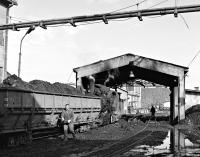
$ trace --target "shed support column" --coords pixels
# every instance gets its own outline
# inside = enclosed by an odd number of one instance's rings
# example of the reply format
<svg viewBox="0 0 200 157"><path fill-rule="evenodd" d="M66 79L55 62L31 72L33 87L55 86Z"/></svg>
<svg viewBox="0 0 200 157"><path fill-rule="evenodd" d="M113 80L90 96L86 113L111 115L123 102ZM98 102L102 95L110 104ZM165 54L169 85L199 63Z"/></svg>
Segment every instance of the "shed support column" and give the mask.
<svg viewBox="0 0 200 157"><path fill-rule="evenodd" d="M179 121L185 119L185 78L183 74L183 77L179 79L179 94L178 99L179 97L178 101L179 99L179 120L178 118Z"/></svg>
<svg viewBox="0 0 200 157"><path fill-rule="evenodd" d="M175 99L174 106L174 121L177 117L178 119L179 113L179 102L178 98L179 94L178 91L179 93L179 88L178 87L174 87L174 101Z"/></svg>
<svg viewBox="0 0 200 157"><path fill-rule="evenodd" d="M177 116L178 118L178 87L170 87L171 92L170 97L170 123L173 124L175 119L176 119Z"/></svg>
<svg viewBox="0 0 200 157"><path fill-rule="evenodd" d="M173 87L170 87L170 124L172 124L174 119L174 92Z"/></svg>

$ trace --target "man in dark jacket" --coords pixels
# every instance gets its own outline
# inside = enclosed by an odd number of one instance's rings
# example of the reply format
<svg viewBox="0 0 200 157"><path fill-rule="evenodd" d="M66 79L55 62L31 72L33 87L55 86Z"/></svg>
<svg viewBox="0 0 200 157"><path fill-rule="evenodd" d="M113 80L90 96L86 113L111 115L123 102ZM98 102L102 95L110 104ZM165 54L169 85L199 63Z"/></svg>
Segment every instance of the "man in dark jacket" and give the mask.
<svg viewBox="0 0 200 157"><path fill-rule="evenodd" d="M152 105L151 109L150 110L152 119L155 119L155 113L156 111L154 106Z"/></svg>
<svg viewBox="0 0 200 157"><path fill-rule="evenodd" d="M65 107L66 108L62 111L61 116L62 123L64 124L64 140L66 141L67 139L68 131L72 133L73 137L74 138L75 138L74 125L73 120L74 122L74 113L72 109L70 109L69 104L66 104Z"/></svg>

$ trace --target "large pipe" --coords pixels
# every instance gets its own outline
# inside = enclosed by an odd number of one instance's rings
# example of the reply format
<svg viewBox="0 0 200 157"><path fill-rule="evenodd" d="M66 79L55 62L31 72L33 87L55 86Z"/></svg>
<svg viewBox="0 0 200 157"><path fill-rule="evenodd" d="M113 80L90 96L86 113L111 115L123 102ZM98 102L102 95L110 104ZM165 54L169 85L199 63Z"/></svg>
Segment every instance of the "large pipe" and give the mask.
<svg viewBox="0 0 200 157"><path fill-rule="evenodd" d="M131 11L114 13L108 13L92 15L84 16L78 16L67 18L52 19L35 21L29 22L14 23L12 24L0 25L0 30L4 30L9 29L18 30L16 29L23 28L33 26L46 26L50 25L67 24L71 24L72 26L76 26L76 22L77 23L92 21L97 21L101 20L105 22L105 21L114 19L123 18L137 17L140 18L143 16L163 15L172 14L174 14L176 18L177 16L177 14L180 13L199 12L200 10L200 5L188 5L190 6L173 7L159 8L151 9L147 9Z"/></svg>

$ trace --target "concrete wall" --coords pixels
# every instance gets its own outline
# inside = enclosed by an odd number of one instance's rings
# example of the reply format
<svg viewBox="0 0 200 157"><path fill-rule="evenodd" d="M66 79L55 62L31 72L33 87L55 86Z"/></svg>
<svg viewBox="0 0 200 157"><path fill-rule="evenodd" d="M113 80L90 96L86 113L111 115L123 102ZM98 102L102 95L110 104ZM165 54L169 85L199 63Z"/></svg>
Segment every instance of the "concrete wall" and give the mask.
<svg viewBox="0 0 200 157"><path fill-rule="evenodd" d="M185 105L185 110L186 110L192 106L197 105L195 104L200 104L200 90L186 90L186 94Z"/></svg>
<svg viewBox="0 0 200 157"><path fill-rule="evenodd" d="M0 84L5 77L6 77L5 74L7 70L6 67L6 59L7 57L6 54L7 56L6 51L6 45L7 47L6 42L7 44L6 33L8 31L2 30L0 30ZM0 3L0 25L5 24L6 24L7 20L7 8Z"/></svg>

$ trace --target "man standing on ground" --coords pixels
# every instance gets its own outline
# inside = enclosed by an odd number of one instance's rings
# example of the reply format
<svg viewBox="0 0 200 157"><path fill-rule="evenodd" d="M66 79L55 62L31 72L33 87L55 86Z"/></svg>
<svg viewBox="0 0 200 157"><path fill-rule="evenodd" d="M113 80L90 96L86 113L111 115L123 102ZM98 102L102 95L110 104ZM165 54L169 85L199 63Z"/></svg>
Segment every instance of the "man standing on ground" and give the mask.
<svg viewBox="0 0 200 157"><path fill-rule="evenodd" d="M61 118L64 125L64 140L66 141L68 138L67 139L68 131L72 133L73 137L74 138L75 138L74 125L73 120L74 122L74 114L72 108L71 110L68 103L67 105L66 103L65 108L62 112L61 114Z"/></svg>
<svg viewBox="0 0 200 157"><path fill-rule="evenodd" d="M151 116L154 121L155 118L155 113L156 111L154 106L152 105L150 112L151 112Z"/></svg>

